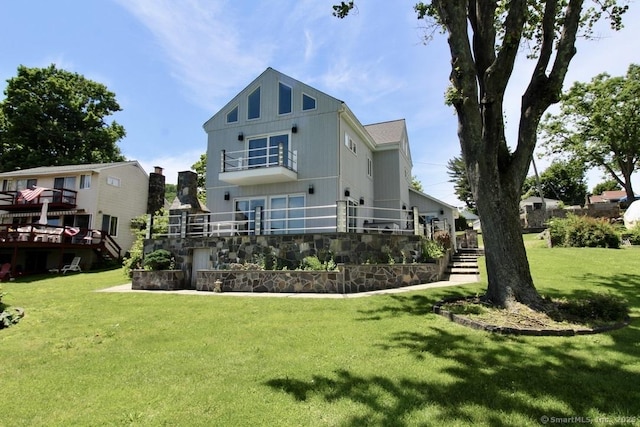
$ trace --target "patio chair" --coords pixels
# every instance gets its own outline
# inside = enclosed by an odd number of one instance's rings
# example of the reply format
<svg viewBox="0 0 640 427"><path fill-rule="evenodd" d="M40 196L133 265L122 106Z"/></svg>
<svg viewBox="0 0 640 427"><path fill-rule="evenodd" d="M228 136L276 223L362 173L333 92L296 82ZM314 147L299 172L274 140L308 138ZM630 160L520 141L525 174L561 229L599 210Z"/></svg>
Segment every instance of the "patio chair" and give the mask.
<svg viewBox="0 0 640 427"><path fill-rule="evenodd" d="M82 257L74 257L71 263L67 265L64 265L61 270L63 274L65 274L69 271L76 271L81 272L81 269L79 265L81 258Z"/></svg>
<svg viewBox="0 0 640 427"><path fill-rule="evenodd" d="M10 277L11 264L7 263L6 263L1 266L0 271L0 281L5 281L9 279Z"/></svg>

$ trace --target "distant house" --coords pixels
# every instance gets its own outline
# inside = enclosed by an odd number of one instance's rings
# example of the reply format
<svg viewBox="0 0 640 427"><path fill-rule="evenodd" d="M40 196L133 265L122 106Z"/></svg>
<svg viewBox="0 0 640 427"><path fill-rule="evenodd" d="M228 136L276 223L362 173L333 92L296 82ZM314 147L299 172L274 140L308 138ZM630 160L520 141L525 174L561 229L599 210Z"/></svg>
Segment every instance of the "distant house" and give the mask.
<svg viewBox="0 0 640 427"><path fill-rule="evenodd" d="M521 200L520 204L520 208L521 212L525 212L527 210L538 210L543 208L543 204L547 210L551 210L560 208L562 204L562 201L553 199L546 198L542 199L541 197L537 196L532 196Z"/></svg>
<svg viewBox="0 0 640 427"><path fill-rule="evenodd" d="M342 230L341 225L347 232L383 232L392 233L413 232L417 223L427 232L439 229L452 233L457 210L453 206L412 188L412 159L405 119L363 125L344 102L269 67L203 125L208 135L207 164L207 205L215 222L223 228L229 226L231 232L251 234L285 234ZM343 225L334 213L343 202L348 213Z"/></svg>
<svg viewBox="0 0 640 427"><path fill-rule="evenodd" d="M78 255L82 258L81 267L87 270L95 261L119 259L131 246L135 238L130 229L131 218L147 213L149 177L137 161L126 161L113 163L42 167L0 173L0 263L10 262L14 271L28 273L45 271L58 268Z"/></svg>
<svg viewBox="0 0 640 427"><path fill-rule="evenodd" d="M604 192L600 195L592 195L588 198L590 203L618 203L622 198L626 199L626 192L623 190L609 190Z"/></svg>

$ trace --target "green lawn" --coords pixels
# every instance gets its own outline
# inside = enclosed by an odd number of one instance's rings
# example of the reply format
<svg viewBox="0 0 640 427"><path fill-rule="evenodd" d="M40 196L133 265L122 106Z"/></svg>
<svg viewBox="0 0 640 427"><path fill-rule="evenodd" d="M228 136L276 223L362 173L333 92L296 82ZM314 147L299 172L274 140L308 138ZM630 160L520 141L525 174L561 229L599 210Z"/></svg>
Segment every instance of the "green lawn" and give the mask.
<svg viewBox="0 0 640 427"><path fill-rule="evenodd" d="M394 295L347 299L304 299L185 295L154 293L105 293L93 291L126 282L120 271L78 274L2 284L6 303L26 308L26 316L19 324L0 331L0 426L84 426L121 425L214 426L316 426L539 425L543 415L558 423L564 417L602 418L598 426L622 416L640 418L640 248L610 249L545 248L527 236L527 244L535 282L542 293L555 297L581 295L590 291L609 292L625 297L632 307L633 323L624 329L603 334L572 337L522 337L498 336L465 328L430 312L431 305L444 296L481 293L485 285L477 284Z"/></svg>

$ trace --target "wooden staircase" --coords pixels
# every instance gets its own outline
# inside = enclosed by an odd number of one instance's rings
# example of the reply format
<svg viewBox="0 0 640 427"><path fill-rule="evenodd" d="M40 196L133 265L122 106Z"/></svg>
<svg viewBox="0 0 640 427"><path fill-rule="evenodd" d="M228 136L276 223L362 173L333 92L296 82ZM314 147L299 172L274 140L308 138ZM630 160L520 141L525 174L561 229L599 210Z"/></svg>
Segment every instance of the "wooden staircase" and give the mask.
<svg viewBox="0 0 640 427"><path fill-rule="evenodd" d="M445 272L448 280L452 281L467 282L474 282L479 280L480 271L479 271L477 259L484 254L483 249L459 249L459 251L454 254Z"/></svg>

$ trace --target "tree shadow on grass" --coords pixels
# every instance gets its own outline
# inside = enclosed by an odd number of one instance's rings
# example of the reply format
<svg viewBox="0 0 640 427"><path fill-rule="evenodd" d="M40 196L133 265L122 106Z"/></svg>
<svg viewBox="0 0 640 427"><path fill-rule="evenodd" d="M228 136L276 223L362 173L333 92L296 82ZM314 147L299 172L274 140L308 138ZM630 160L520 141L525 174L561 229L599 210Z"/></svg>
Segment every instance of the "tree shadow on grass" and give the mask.
<svg viewBox="0 0 640 427"><path fill-rule="evenodd" d="M632 306L640 306L640 275L634 274L621 274L623 273L600 275L588 273L576 276L573 277L586 284L585 288L578 290L572 290L568 295L566 290L549 287L544 287L544 293L554 297L580 297L583 295L590 295L596 292L610 292L619 294L629 301Z"/></svg>
<svg viewBox="0 0 640 427"><path fill-rule="evenodd" d="M380 320L384 318L402 315L423 316L433 312L433 306L443 298L475 295L471 291L457 290L458 289L435 293L430 292L407 295L391 295L387 297L389 301L388 303L369 310L360 310L361 317L357 319L363 321Z"/></svg>
<svg viewBox="0 0 640 427"><path fill-rule="evenodd" d="M431 327L423 331L408 331L394 334L381 347L396 355L406 353L424 364L425 369L415 370L399 376L395 374L360 374L343 368L328 374L320 373L308 378L275 378L265 382L270 388L290 394L298 403L320 398L329 404L346 398L364 409L364 414L349 416L339 424L350 426L370 425L391 426L423 425L460 423L498 426L518 424L537 425L543 416L558 417L635 416L640 413L640 373L637 368L628 370L615 354L621 344L615 344L613 349L606 348L592 358L584 349L585 343L567 338L525 338L493 336L478 332L468 333L458 327L450 329Z"/></svg>

